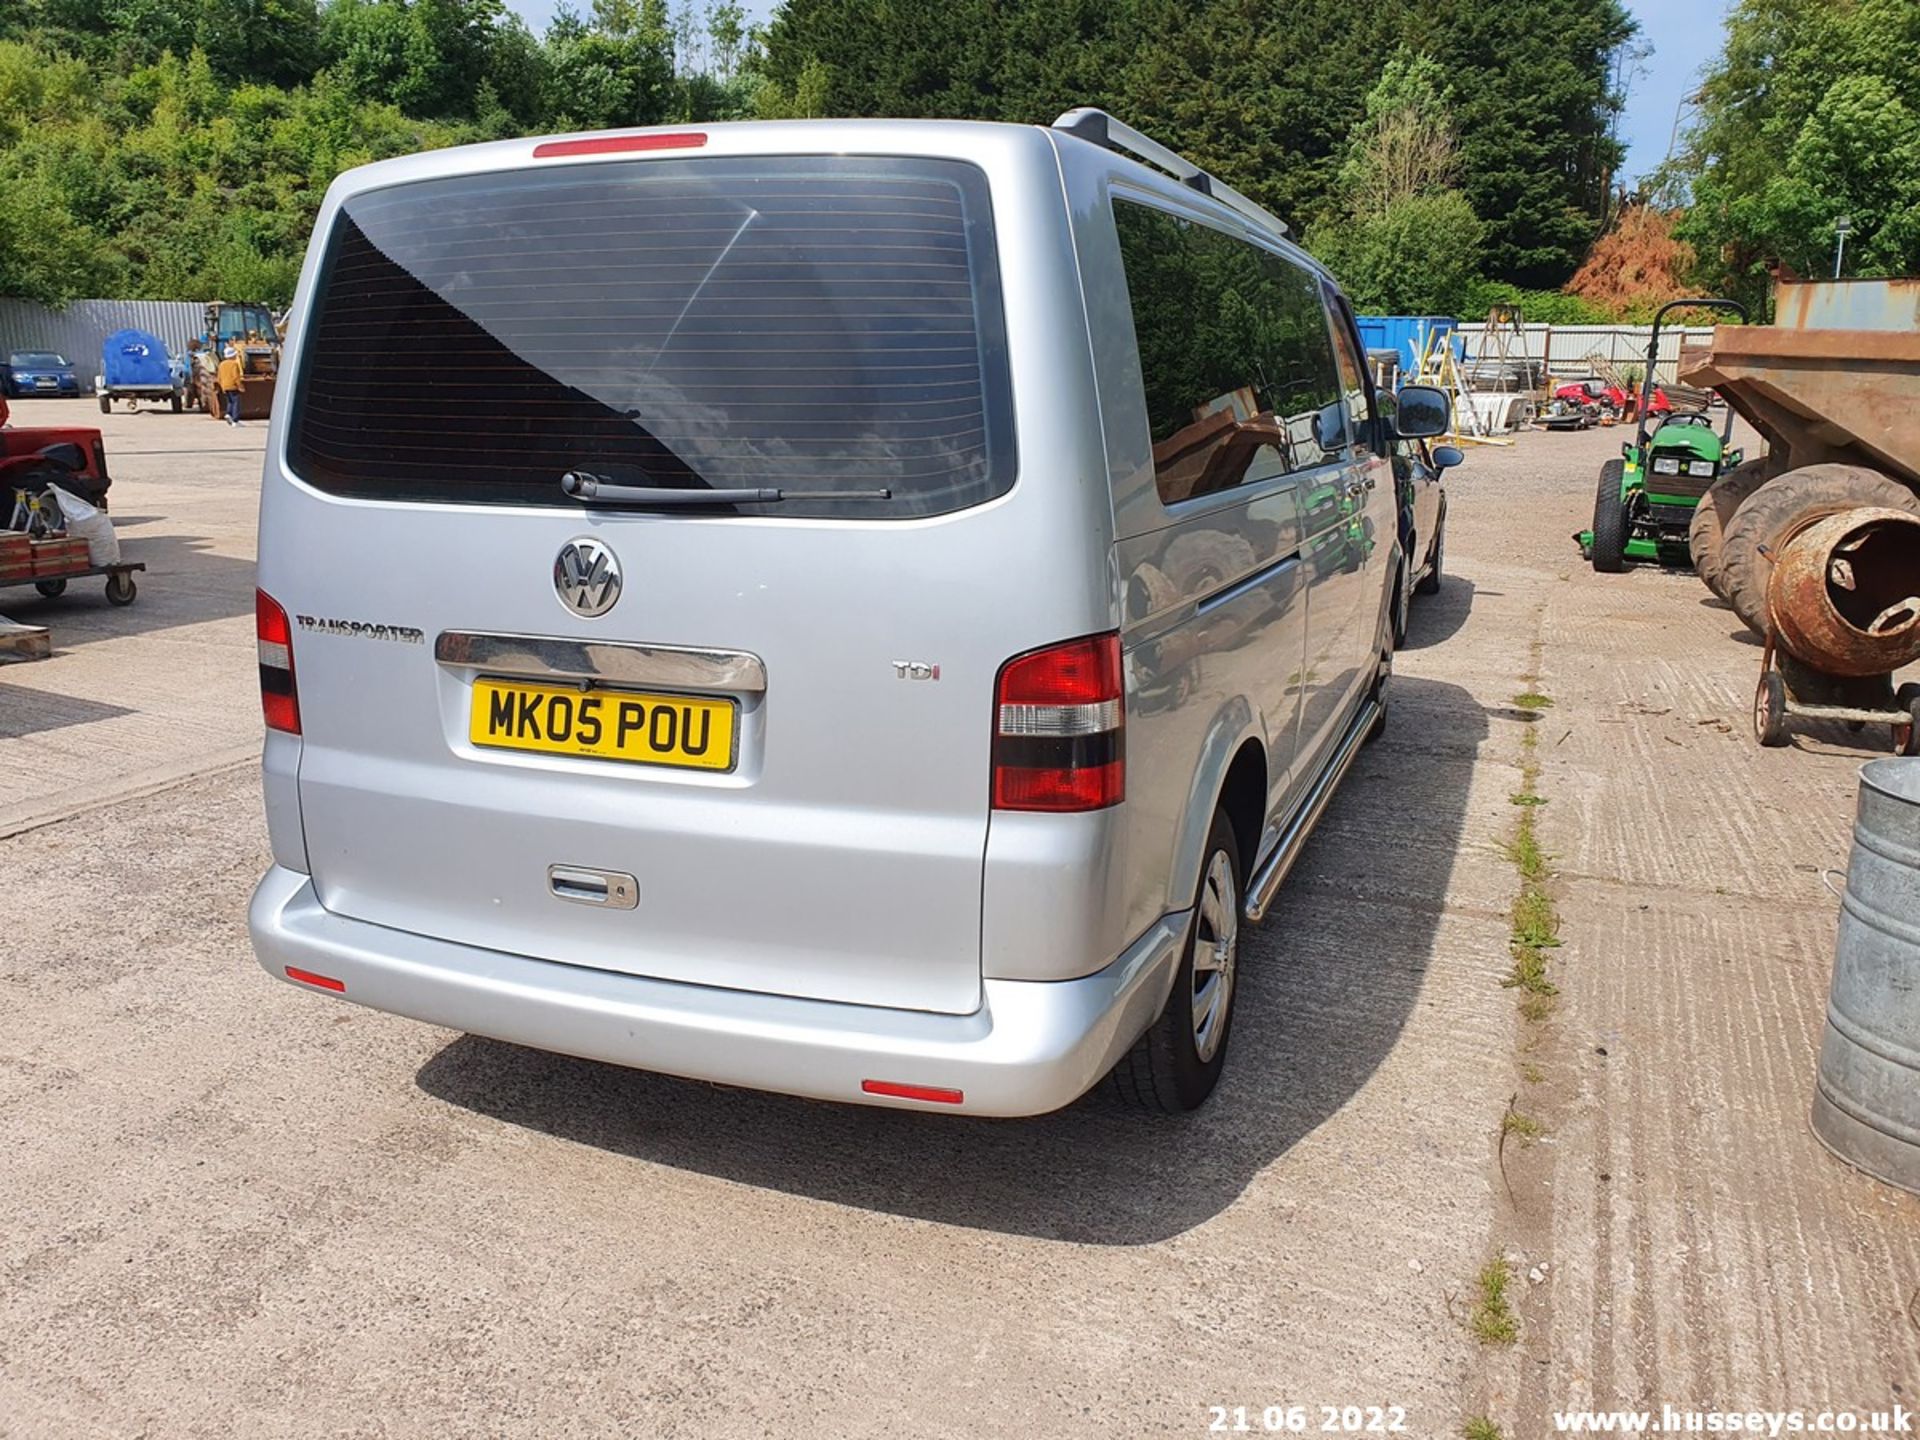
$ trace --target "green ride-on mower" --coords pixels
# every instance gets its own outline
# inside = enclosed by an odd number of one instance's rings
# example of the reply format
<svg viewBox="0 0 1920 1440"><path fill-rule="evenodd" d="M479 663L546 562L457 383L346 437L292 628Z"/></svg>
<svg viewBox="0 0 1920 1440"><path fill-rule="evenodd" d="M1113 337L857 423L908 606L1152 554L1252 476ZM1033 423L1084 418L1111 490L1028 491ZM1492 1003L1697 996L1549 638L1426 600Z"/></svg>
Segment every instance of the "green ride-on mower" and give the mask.
<svg viewBox="0 0 1920 1440"><path fill-rule="evenodd" d="M1646 560L1680 568L1692 568L1687 537L1695 509L1710 485L1725 471L1742 462L1742 452L1730 449L1734 414L1728 407L1724 428L1717 434L1706 412L1679 412L1651 415L1662 323L1671 310L1711 309L1731 312L1744 322L1747 312L1735 301L1705 298L1671 301L1656 312L1647 351L1634 440L1622 447L1622 459L1607 462L1601 469L1592 530L1579 533L1575 538L1596 572L1623 572L1629 560Z"/></svg>

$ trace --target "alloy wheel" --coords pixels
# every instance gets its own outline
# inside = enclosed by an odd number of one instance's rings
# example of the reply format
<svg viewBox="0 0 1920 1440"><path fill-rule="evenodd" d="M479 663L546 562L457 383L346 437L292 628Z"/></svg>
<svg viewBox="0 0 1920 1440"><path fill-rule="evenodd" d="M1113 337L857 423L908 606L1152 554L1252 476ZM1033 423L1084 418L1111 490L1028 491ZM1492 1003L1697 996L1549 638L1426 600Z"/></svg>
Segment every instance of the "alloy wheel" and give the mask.
<svg viewBox="0 0 1920 1440"><path fill-rule="evenodd" d="M1210 858L1202 890L1193 950L1191 1012L1194 1048L1201 1063L1210 1062L1225 1035L1234 986L1240 909L1233 865L1225 851L1215 851Z"/></svg>

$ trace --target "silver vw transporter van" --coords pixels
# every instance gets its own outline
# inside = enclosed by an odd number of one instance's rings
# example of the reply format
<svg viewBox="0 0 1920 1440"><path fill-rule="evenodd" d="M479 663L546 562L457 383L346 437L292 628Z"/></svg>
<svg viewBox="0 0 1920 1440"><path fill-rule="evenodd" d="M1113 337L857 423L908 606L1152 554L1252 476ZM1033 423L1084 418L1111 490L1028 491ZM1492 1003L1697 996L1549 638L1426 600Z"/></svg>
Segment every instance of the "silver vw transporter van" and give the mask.
<svg viewBox="0 0 1920 1440"><path fill-rule="evenodd" d="M1009 1116L1061 1108L1103 1079L1146 1106L1189 1110L1210 1094L1229 1048L1241 927L1260 918L1382 707L1408 544L1396 521L1393 446L1446 425L1441 392L1374 393L1346 300L1273 216L1116 120L1083 109L1049 127L896 121L751 123L502 142L387 161L342 175L326 197L300 283L262 490L257 611L272 863L251 904L258 959L281 980L459 1030L654 1071L833 1100Z"/></svg>

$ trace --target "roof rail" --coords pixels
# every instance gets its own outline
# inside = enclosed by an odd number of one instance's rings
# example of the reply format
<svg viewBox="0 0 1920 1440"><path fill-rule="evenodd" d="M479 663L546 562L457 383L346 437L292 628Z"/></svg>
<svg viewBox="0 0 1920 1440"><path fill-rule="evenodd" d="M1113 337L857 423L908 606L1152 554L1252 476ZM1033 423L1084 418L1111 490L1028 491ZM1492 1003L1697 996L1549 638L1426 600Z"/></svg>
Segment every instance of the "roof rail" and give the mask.
<svg viewBox="0 0 1920 1440"><path fill-rule="evenodd" d="M1096 107L1078 107L1062 113L1051 126L1107 149L1123 152L1162 169L1196 191L1215 199L1247 218L1284 236L1291 234L1287 223L1221 180L1171 150Z"/></svg>

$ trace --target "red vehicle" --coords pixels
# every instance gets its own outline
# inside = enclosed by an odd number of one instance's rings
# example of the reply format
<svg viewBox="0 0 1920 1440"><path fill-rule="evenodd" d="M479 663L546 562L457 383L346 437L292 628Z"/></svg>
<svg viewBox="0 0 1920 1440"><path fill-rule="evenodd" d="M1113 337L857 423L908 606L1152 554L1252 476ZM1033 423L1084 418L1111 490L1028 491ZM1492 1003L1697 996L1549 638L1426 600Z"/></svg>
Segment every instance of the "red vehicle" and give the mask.
<svg viewBox="0 0 1920 1440"><path fill-rule="evenodd" d="M53 484L103 509L107 508L106 492L110 486L102 435L98 429L78 426L22 427L10 425L7 401L0 397L0 506L10 513L15 492L40 493Z"/></svg>
<svg viewBox="0 0 1920 1440"><path fill-rule="evenodd" d="M1633 396L1619 385L1600 378L1589 378L1562 384L1553 391L1552 399L1618 414L1624 414ZM1655 387L1649 409L1650 414L1670 413L1673 407L1663 388Z"/></svg>
<svg viewBox="0 0 1920 1440"><path fill-rule="evenodd" d="M1537 418L1537 423L1549 430L1583 430L1594 425L1619 419L1626 415L1636 397L1620 386L1606 379L1591 376L1556 385ZM1655 387L1649 405L1649 416L1670 414L1673 408L1665 390Z"/></svg>

